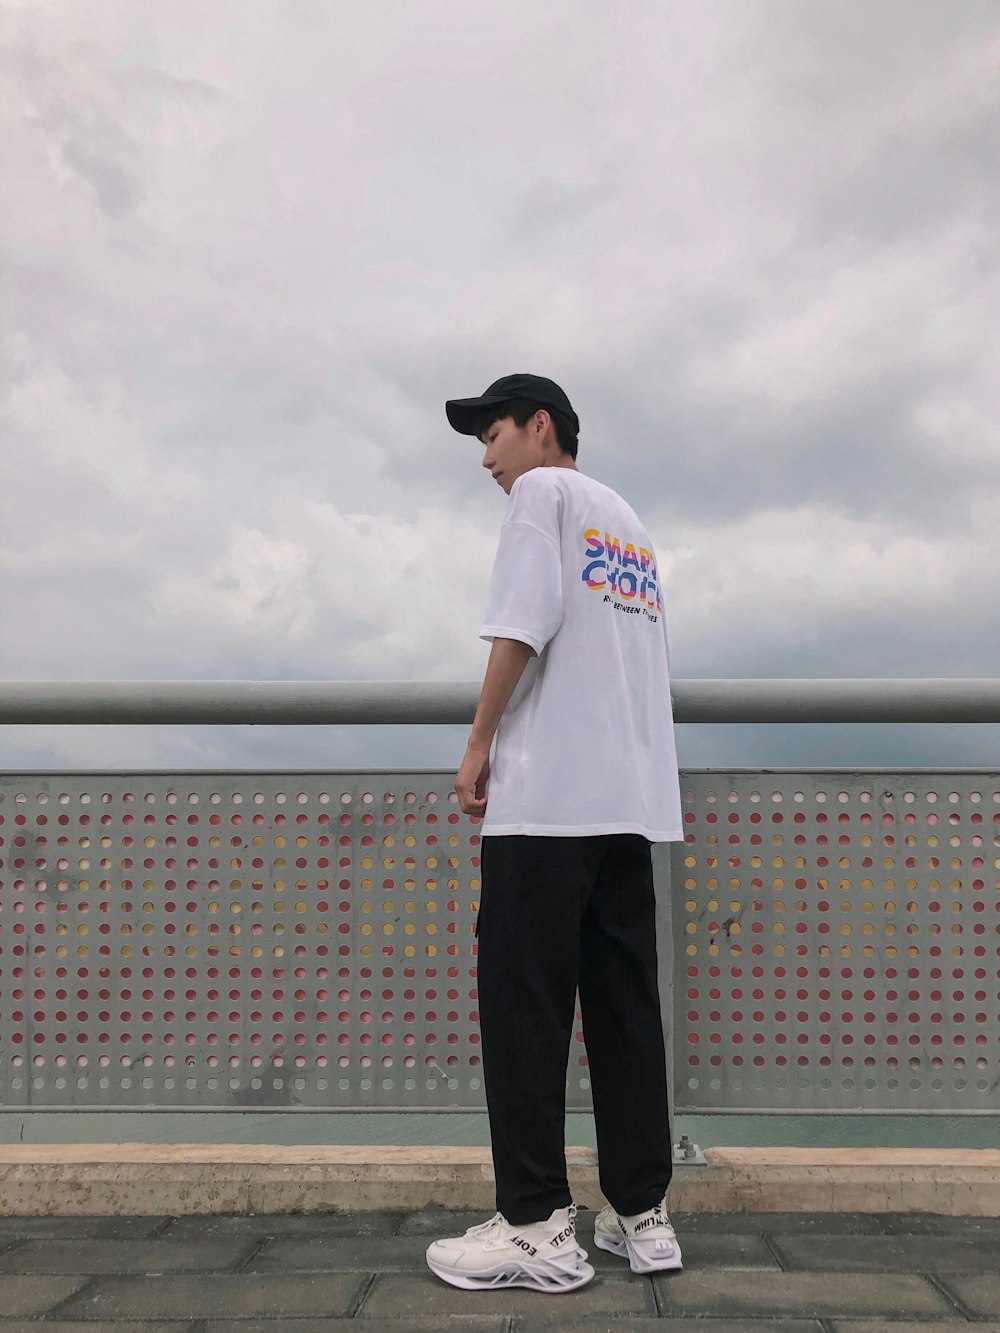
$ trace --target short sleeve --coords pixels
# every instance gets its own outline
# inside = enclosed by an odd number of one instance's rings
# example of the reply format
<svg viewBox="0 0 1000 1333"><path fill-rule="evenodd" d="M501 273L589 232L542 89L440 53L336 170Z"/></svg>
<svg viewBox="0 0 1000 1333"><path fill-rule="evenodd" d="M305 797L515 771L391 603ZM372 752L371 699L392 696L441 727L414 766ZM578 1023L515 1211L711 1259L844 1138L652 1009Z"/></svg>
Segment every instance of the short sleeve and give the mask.
<svg viewBox="0 0 1000 1333"><path fill-rule="evenodd" d="M667 663L668 676L672 674L671 667L671 657L670 640L665 610L662 605L660 614L663 626ZM661 602L665 601L664 600L661 592Z"/></svg>
<svg viewBox="0 0 1000 1333"><path fill-rule="evenodd" d="M563 617L562 566L557 499L551 488L534 484L528 489L522 484L532 476L527 474L516 482L507 516L501 528L480 635L482 639L513 638L526 643L539 655L561 625Z"/></svg>

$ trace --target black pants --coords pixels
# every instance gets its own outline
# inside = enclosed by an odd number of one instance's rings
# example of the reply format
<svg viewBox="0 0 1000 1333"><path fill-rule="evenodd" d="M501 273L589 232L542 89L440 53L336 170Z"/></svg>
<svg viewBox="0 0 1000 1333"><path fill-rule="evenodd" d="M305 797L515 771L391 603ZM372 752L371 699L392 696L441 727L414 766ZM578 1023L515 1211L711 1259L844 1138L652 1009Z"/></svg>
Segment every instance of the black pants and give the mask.
<svg viewBox="0 0 1000 1333"><path fill-rule="evenodd" d="M518 1226L543 1219L571 1202L565 1157L565 1084L578 986L592 1090L602 1192L620 1214L639 1214L662 1200L672 1172L663 1032L658 993L651 844L639 834L617 834L581 837L485 836L482 841L482 889L478 928L478 993L483 1065L499 1211Z"/></svg>

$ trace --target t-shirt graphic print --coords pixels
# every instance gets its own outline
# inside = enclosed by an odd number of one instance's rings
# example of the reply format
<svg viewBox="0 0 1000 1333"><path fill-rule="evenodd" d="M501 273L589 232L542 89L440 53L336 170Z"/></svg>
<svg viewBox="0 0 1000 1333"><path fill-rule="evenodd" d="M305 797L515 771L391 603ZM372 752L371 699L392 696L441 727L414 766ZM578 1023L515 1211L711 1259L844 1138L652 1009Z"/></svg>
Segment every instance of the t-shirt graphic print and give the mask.
<svg viewBox="0 0 1000 1333"><path fill-rule="evenodd" d="M603 602L612 604L616 610L645 615L655 622L663 611L658 590L658 576L653 552L640 545L637 550L634 544L595 528L584 531L585 559L582 577L588 588L594 591L605 591Z"/></svg>
<svg viewBox="0 0 1000 1333"><path fill-rule="evenodd" d="M680 795L670 691L670 655L662 586L652 540L632 508L614 490L570 468L536 468L516 479L501 528L480 636L485 639L512 638L527 643L535 651L498 725L482 834L575 836L634 831L653 841L683 841Z"/></svg>

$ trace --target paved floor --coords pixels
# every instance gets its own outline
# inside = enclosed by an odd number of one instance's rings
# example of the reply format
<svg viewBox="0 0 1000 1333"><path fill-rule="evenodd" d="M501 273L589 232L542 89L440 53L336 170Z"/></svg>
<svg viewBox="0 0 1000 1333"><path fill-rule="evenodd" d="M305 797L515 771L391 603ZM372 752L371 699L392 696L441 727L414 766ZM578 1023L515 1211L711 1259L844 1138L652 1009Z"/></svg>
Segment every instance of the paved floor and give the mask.
<svg viewBox="0 0 1000 1333"><path fill-rule="evenodd" d="M1000 1333L1000 1219L844 1214L672 1215L685 1258L685 1271L651 1278L633 1276L625 1263L593 1246L593 1212L578 1213L578 1233L598 1274L585 1288L560 1296L517 1290L466 1294L439 1281L424 1266L425 1245L434 1237L457 1234L486 1216L430 1211L309 1216L0 1218L0 1333L251 1333L320 1333L352 1322L372 1333L442 1330L512 1333L563 1329L636 1333L668 1327L687 1333L916 1333L942 1333L968 1327Z"/></svg>

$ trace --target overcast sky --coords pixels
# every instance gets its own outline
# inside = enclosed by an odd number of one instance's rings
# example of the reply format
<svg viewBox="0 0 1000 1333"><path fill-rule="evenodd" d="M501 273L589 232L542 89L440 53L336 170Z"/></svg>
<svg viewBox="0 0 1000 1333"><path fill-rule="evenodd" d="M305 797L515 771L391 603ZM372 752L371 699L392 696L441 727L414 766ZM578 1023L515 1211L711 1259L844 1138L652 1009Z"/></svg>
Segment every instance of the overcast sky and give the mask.
<svg viewBox="0 0 1000 1333"><path fill-rule="evenodd" d="M1000 7L992 0L484 0L169 0L5 0L2 56L3 474L0 492L0 678L11 680L477 680L486 665L479 620L506 498L481 468L481 447L447 428L442 403L519 370L561 382L581 418L580 469L621 491L644 519L660 554L676 677L952 677L1000 675L1000 374ZM0 763L8 767L350 767L458 765L466 728L0 727ZM1000 727L679 727L682 764L996 764Z"/></svg>

